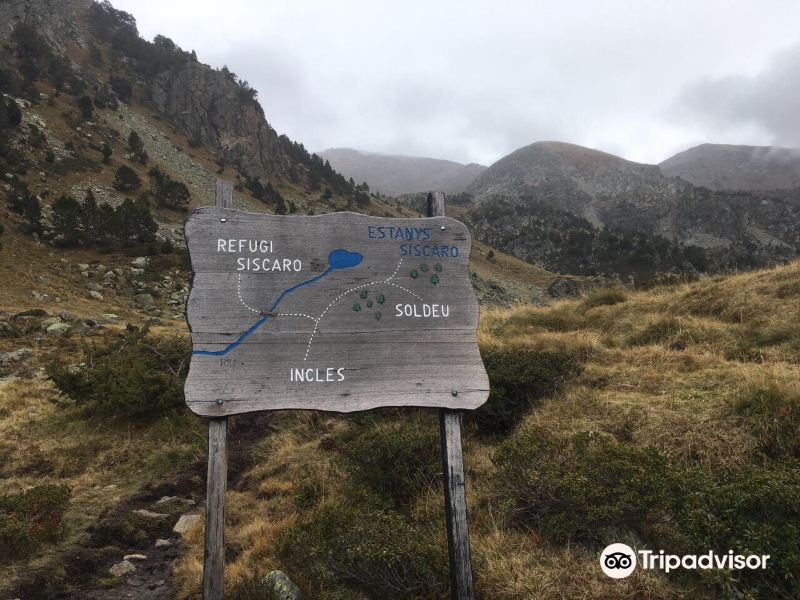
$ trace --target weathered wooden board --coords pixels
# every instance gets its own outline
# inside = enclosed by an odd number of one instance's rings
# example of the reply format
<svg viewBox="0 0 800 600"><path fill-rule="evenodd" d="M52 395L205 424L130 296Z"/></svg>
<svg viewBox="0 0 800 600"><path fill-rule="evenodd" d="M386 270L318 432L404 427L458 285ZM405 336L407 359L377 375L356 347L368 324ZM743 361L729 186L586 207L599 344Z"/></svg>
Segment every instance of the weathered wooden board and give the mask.
<svg viewBox="0 0 800 600"><path fill-rule="evenodd" d="M348 412L383 406L425 406L472 409L486 401L489 385L477 346L478 305L469 278L468 263L471 241L467 227L452 218L390 219L342 212L317 216L281 216L248 213L225 208L203 208L192 212L185 229L195 277L186 311L193 342L192 361L185 388L187 404L197 415L220 416L253 411L293 408Z"/></svg>

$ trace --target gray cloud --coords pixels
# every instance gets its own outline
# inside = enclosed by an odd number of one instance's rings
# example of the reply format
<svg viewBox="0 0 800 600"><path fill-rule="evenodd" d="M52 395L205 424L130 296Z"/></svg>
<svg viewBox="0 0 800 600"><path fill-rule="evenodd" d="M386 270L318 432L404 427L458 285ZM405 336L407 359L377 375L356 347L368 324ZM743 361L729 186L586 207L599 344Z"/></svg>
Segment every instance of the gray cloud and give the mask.
<svg viewBox="0 0 800 600"><path fill-rule="evenodd" d="M761 137L763 143L788 146L800 146L800 43L775 55L768 65L753 75L732 75L715 78L705 78L686 87L675 102L674 114L685 118L714 138L732 142L750 132L749 137Z"/></svg>
<svg viewBox="0 0 800 600"><path fill-rule="evenodd" d="M781 78L764 65L775 52L797 42L800 4L794 0L670 0L619 0L559 2L513 0L407 0L393 3L377 0L275 2L228 0L223 4L202 0L115 0L115 5L134 14L144 37L163 33L213 66L226 65L256 88L271 125L314 150L343 145L378 152L433 156L467 162L490 163L519 147L538 140L553 139L593 146L637 161L656 162L695 143L716 140L721 124L710 121L706 114L723 115L731 123L745 117L753 122L726 134L740 143L759 143L782 128L790 110L777 95L772 103L756 92L761 85L778 89ZM740 100L728 100L723 112L715 113L712 99L737 91ZM763 121L751 115L763 111ZM728 74L733 82L719 83Z"/></svg>

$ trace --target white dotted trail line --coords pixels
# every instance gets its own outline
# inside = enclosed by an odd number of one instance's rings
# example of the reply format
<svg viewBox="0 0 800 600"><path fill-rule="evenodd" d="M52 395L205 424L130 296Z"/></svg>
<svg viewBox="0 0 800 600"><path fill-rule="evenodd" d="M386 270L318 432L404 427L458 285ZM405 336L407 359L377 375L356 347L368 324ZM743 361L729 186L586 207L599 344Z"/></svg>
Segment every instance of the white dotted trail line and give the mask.
<svg viewBox="0 0 800 600"><path fill-rule="evenodd" d="M241 287L241 275L239 273L237 283L237 292L239 300L244 307L253 312L259 314L261 313L261 311L251 307L244 300L242 296Z"/></svg>
<svg viewBox="0 0 800 600"><path fill-rule="evenodd" d="M417 294L406 288L397 284L393 283L387 281L388 285L398 288L410 294L420 301L423 301L423 298Z"/></svg>
<svg viewBox="0 0 800 600"><path fill-rule="evenodd" d="M304 361L308 358L314 337L318 330L320 322L328 311L337 303L348 294L366 287L378 284L387 284L405 291L421 301L423 300L420 296L401 286L390 282L398 272L404 260L401 258L392 274L385 279L374 281L356 286L341 293L333 301L332 300L315 321L315 326L309 338L305 354Z"/></svg>

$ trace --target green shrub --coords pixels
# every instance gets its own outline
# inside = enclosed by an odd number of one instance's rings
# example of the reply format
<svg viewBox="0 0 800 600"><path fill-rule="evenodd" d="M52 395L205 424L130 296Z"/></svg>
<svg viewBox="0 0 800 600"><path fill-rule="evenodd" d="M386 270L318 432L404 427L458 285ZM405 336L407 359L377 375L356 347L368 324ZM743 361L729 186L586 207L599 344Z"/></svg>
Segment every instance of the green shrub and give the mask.
<svg viewBox="0 0 800 600"><path fill-rule="evenodd" d="M409 504L422 488L437 480L441 469L439 433L432 422L409 418L396 421L383 422L369 419L357 426L355 435L344 442L341 449L350 475L353 481L364 486L382 498L392 500L397 507Z"/></svg>
<svg viewBox="0 0 800 600"><path fill-rule="evenodd" d="M147 328L141 329L130 326L124 336L107 344L84 348L86 358L84 364L77 366L65 366L59 363L51 363L47 368L48 375L61 392L71 397L77 406L87 406L102 413L116 415L123 418L157 418L184 406L183 384L188 368L190 350L186 340L179 338L157 339L148 333Z"/></svg>
<svg viewBox="0 0 800 600"><path fill-rule="evenodd" d="M66 486L46 484L36 486L20 493L0 496L0 563L28 557L34 553L40 544L56 542L63 538L65 530L62 520L64 512L69 502L70 492Z"/></svg>
<svg viewBox="0 0 800 600"><path fill-rule="evenodd" d="M669 488L667 461L655 450L637 448L629 444L616 442L608 436L588 432L561 439L539 428L529 428L519 432L499 446L493 458L497 468L496 483L499 496L507 511L507 520L511 526L534 527L547 537L555 541L581 540L593 542L600 541L608 530L619 528L641 529L652 513L661 511Z"/></svg>
<svg viewBox="0 0 800 600"><path fill-rule="evenodd" d="M439 524L411 521L407 517L393 511L368 508L352 504L323 504L308 521L298 522L285 532L278 542L278 552L290 576L303 587L309 598L340 598L350 588L361 592L368 597L410 599L443 598L447 589L447 560L443 532L438 529Z"/></svg>
<svg viewBox="0 0 800 600"><path fill-rule="evenodd" d="M800 563L800 473L795 469L774 469L748 468L740 471L712 474L700 471L688 472L681 475L679 503L676 507L674 521L685 537L687 546L681 552L700 554L711 550L724 555L731 549L737 554L771 555L765 570L738 570L730 575L736 579L737 597L774 598L800 598L800 580L798 570Z"/></svg>
<svg viewBox="0 0 800 600"><path fill-rule="evenodd" d="M777 460L786 459L800 459L800 396L783 388L774 381L763 385L748 386L734 402L734 411L743 425L749 429L758 441L761 449L768 458Z"/></svg>
<svg viewBox="0 0 800 600"><path fill-rule="evenodd" d="M628 297L624 290L617 288L610 288L593 292L585 297L579 305L581 309L586 310L597 307L613 305L627 301Z"/></svg>
<svg viewBox="0 0 800 600"><path fill-rule="evenodd" d="M508 431L530 410L535 400L544 396L552 394L566 380L576 376L582 371L582 365L574 356L561 352L543 352L510 348L482 350L482 357L490 379L490 395L488 401L470 414L482 433L496 433Z"/></svg>

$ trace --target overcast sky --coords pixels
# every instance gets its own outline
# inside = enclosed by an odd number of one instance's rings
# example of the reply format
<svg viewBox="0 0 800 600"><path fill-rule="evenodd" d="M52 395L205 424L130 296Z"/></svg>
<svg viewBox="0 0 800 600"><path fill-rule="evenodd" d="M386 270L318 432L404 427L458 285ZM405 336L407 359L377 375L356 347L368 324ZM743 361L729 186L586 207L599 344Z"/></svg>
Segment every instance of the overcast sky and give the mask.
<svg viewBox="0 0 800 600"><path fill-rule="evenodd" d="M640 162L658 162L681 150L703 142L800 146L800 5L797 0L605 0L599 1L377 0L297 1L111 0L116 7L133 13L144 38L163 33L213 67L226 66L257 89L269 123L313 151L340 147L489 164L517 148L539 140L559 140L595 147Z"/></svg>

